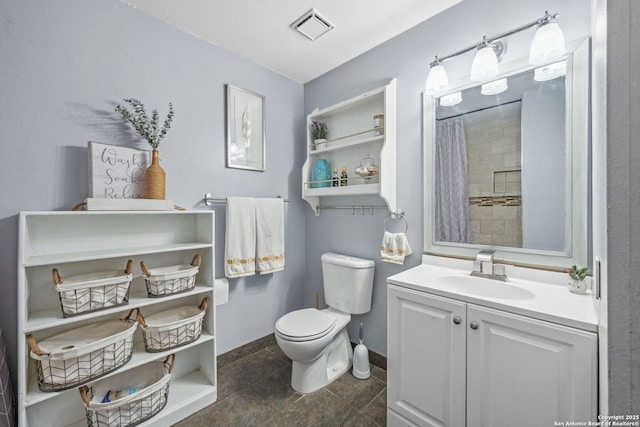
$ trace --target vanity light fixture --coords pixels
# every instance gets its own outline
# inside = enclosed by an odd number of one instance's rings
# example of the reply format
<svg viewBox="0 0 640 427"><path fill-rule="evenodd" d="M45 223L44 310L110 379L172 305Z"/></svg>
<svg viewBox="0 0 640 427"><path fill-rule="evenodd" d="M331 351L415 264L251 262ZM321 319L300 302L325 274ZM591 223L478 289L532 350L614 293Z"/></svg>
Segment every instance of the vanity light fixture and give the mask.
<svg viewBox="0 0 640 427"><path fill-rule="evenodd" d="M486 37L484 37L478 48L472 63L471 69L470 80L473 82L485 81L496 77L499 73L498 58L494 50L492 43L486 40Z"/></svg>
<svg viewBox="0 0 640 427"><path fill-rule="evenodd" d="M495 95L503 92L508 89L507 78L503 78L487 83L483 84L481 87L481 93L484 95Z"/></svg>
<svg viewBox="0 0 640 427"><path fill-rule="evenodd" d="M448 89L449 85L448 76L446 71L444 67L441 63L437 56L436 56L435 60L430 64L430 69L427 77L426 88L426 92L430 94L435 94L443 91Z"/></svg>
<svg viewBox="0 0 640 427"><path fill-rule="evenodd" d="M501 57L505 52L506 42L505 38L512 35L531 28L536 27L536 32L530 50L529 62L533 65L546 64L565 55L566 51L564 36L557 22L558 14L550 14L547 10L543 17L504 33L488 37L484 36L480 44L470 46L448 55L441 57L436 56L430 67L427 78L426 93L430 95L437 95L444 92L449 88L447 73L442 63L450 59L474 50L477 51L471 67L470 80L479 82L493 80L499 73L498 63Z"/></svg>
<svg viewBox="0 0 640 427"><path fill-rule="evenodd" d="M538 24L536 24L537 28L534 38L531 44L529 56L529 63L533 65L539 65L551 61L560 57L566 53L565 40L563 33L557 23L556 15L549 15L548 10Z"/></svg>
<svg viewBox="0 0 640 427"><path fill-rule="evenodd" d="M441 106L453 106L458 104L462 102L462 96L460 91L458 91L445 96L440 97L439 102Z"/></svg>

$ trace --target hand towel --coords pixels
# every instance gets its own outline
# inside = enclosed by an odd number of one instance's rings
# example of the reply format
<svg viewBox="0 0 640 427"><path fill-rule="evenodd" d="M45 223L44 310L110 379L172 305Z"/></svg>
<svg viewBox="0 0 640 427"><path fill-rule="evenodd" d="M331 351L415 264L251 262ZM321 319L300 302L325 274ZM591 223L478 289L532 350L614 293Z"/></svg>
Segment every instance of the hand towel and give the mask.
<svg viewBox="0 0 640 427"><path fill-rule="evenodd" d="M256 254L258 261L258 270L261 275L283 270L285 264L284 241L284 208L283 199L280 198L264 199L256 199L256 243L257 249Z"/></svg>
<svg viewBox="0 0 640 427"><path fill-rule="evenodd" d="M407 239L405 233L391 233L385 230L381 247L381 255L382 261L400 264L404 263L405 256L410 255L412 252Z"/></svg>
<svg viewBox="0 0 640 427"><path fill-rule="evenodd" d="M251 275L255 274L256 234L256 217L255 198L233 197L228 197L226 211L225 252L225 276L231 278Z"/></svg>

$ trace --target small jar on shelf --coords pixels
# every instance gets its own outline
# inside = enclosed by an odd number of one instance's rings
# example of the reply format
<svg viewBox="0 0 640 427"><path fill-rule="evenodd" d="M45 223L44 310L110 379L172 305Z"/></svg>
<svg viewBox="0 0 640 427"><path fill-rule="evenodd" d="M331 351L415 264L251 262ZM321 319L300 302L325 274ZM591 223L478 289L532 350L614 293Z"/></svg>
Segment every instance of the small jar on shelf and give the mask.
<svg viewBox="0 0 640 427"><path fill-rule="evenodd" d="M343 166L342 169L340 179L340 186L347 186L348 184L348 176L346 166Z"/></svg>

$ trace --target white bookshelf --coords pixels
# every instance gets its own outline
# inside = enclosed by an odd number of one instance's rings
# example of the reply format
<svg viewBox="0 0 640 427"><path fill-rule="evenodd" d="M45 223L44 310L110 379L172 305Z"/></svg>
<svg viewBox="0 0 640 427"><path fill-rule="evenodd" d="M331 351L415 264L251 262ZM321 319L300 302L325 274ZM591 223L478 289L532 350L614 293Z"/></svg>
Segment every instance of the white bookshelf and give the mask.
<svg viewBox="0 0 640 427"><path fill-rule="evenodd" d="M30 358L26 335L32 333L39 342L51 336L91 323L122 318L133 308L138 307L145 316L179 306L198 305L204 296L209 298L201 337L193 343L167 352L147 353L144 349L141 331L136 331L133 355L129 362L109 375L137 368L152 361L162 360L169 354L176 353L176 363L173 371L167 406L157 415L141 425L168 426L214 402L217 397L214 274L214 213L209 211L147 211L111 212L87 211L83 212L21 212L19 221L18 316L18 417L20 426L87 426L84 408L77 387L57 392L41 392L38 387L33 362ZM128 304L64 319L50 270L57 267L62 277L93 272L123 269L128 259L134 260L134 278L131 284ZM203 258L194 290L155 299L148 297L139 263L143 260L149 268L188 263L197 253Z"/></svg>

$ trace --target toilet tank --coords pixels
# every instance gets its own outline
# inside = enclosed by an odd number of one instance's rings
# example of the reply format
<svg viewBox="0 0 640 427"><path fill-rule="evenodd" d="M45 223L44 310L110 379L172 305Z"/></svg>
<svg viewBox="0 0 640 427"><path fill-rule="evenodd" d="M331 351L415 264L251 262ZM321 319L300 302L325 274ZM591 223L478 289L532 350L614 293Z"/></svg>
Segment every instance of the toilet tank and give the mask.
<svg viewBox="0 0 640 427"><path fill-rule="evenodd" d="M340 311L353 314L362 314L370 311L371 303L375 261L332 253L326 253L321 256L322 266L324 295L326 303L331 307Z"/></svg>

